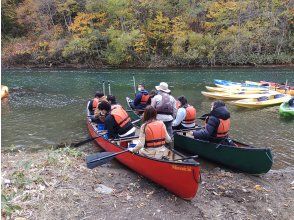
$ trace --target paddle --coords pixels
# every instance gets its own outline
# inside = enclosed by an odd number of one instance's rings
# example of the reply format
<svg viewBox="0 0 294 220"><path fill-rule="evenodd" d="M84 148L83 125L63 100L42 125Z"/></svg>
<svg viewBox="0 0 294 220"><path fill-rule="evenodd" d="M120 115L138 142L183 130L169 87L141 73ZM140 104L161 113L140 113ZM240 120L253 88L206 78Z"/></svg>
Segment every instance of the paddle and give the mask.
<svg viewBox="0 0 294 220"><path fill-rule="evenodd" d="M108 85L109 95L111 95L111 93L110 82L108 80Z"/></svg>
<svg viewBox="0 0 294 220"><path fill-rule="evenodd" d="M90 155L86 157L86 160L87 168L92 169L96 167L104 164L109 162L116 156L130 151L127 149L122 151L114 153L115 152L103 152Z"/></svg>
<svg viewBox="0 0 294 220"><path fill-rule="evenodd" d="M106 95L105 92L106 92L105 89L105 81L103 81L103 94Z"/></svg>
<svg viewBox="0 0 294 220"><path fill-rule="evenodd" d="M133 80L134 92L136 96L136 86L135 77L133 73Z"/></svg>
<svg viewBox="0 0 294 220"><path fill-rule="evenodd" d="M105 134L107 133L105 132L103 133L102 133L99 135L95 137L92 137L87 139L74 144L73 143L69 146L71 147L75 147L76 148L80 146L90 142L104 135Z"/></svg>
<svg viewBox="0 0 294 220"><path fill-rule="evenodd" d="M177 161L182 160L183 161L189 159L194 159L198 158L198 155L195 155L187 157L174 160L171 161Z"/></svg>

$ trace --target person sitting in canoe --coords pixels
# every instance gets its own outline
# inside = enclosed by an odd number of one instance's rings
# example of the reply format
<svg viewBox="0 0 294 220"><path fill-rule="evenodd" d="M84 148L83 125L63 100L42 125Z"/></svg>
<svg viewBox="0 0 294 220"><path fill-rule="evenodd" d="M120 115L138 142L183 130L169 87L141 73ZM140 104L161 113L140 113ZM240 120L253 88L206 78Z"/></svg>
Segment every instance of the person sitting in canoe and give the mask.
<svg viewBox="0 0 294 220"><path fill-rule="evenodd" d="M114 109L116 107L122 107L118 102L117 104L116 97L113 95L108 95L107 98L108 103L111 105L111 109Z"/></svg>
<svg viewBox="0 0 294 220"><path fill-rule="evenodd" d="M206 116L205 123L205 127L199 130L193 131L193 135L195 139L199 139L215 141L226 139L228 135L230 128L230 114L227 109L224 102L222 101L216 101L212 103L212 104L210 113L203 116Z"/></svg>
<svg viewBox="0 0 294 220"><path fill-rule="evenodd" d="M112 139L113 138L115 138L130 137L135 135L135 128L131 122L131 120L127 113L123 108L122 106L118 105L112 108L111 104L107 101L103 101L98 105L98 109L105 115L106 115L104 124L105 128L108 132L108 137Z"/></svg>
<svg viewBox="0 0 294 220"><path fill-rule="evenodd" d="M176 118L172 123L173 129L176 130L188 128L192 128L196 126L195 122L196 118L196 109L192 106L188 104L187 99L183 96L179 96L178 99L177 104L178 102L178 109L177 113Z"/></svg>
<svg viewBox="0 0 294 220"><path fill-rule="evenodd" d="M157 91L155 90L151 90L149 94L149 98L147 102L147 105L151 105L152 98L157 95Z"/></svg>
<svg viewBox="0 0 294 220"><path fill-rule="evenodd" d="M139 141L138 143L134 148L130 148L130 151L135 152L139 152L140 154L158 159L167 158L169 153L169 151L165 146L166 143L170 143L172 141L168 133L167 132L165 125L163 122L156 119L157 113L154 107L150 106L147 106L144 112L143 119L143 124L140 129Z"/></svg>
<svg viewBox="0 0 294 220"><path fill-rule="evenodd" d="M137 93L133 102L134 103L130 103L130 104L133 109L137 109L141 110L146 108L145 107L147 106L147 103L149 99L149 94L147 90L145 89L145 85L142 83L138 85L138 93Z"/></svg>
<svg viewBox="0 0 294 220"><path fill-rule="evenodd" d="M88 105L88 109L91 115L93 115L95 110L100 102L103 100L106 100L106 98L102 92L97 91L95 94L95 95L94 99L90 101Z"/></svg>
<svg viewBox="0 0 294 220"><path fill-rule="evenodd" d="M160 82L159 86L155 86L155 87L158 92L158 94L153 97L151 102L151 106L152 106L156 109L157 113L157 120L159 120L163 121L166 127L167 131L171 138L172 136L173 138L172 122L174 119L176 115L177 111L176 105L176 101L174 97L170 95L170 91L171 92L168 88L168 84L164 82Z"/></svg>

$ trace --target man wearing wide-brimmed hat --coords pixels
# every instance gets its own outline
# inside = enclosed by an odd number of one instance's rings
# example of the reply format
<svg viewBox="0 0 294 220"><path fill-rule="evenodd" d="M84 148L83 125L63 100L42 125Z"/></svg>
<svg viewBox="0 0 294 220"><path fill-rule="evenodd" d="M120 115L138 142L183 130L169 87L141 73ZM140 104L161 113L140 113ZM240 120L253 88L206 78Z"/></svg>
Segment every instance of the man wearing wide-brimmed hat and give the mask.
<svg viewBox="0 0 294 220"><path fill-rule="evenodd" d="M158 92L158 94L152 98L151 105L152 106L157 110L157 120L159 120L163 121L170 136L173 137L172 124L172 122L176 115L177 110L176 105L176 100L170 94L171 91L168 88L168 84L164 82L160 82L159 86L155 86L155 87Z"/></svg>

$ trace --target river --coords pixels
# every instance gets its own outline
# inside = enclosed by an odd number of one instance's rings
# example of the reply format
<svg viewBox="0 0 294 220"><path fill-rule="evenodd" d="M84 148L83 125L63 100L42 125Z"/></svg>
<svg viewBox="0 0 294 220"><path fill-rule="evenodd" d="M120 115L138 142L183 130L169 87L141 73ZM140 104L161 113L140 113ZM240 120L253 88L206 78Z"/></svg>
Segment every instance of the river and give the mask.
<svg viewBox="0 0 294 220"><path fill-rule="evenodd" d="M280 82L294 81L294 70L290 68L211 68L207 69L118 69L96 70L29 70L25 69L19 70L2 70L2 84L8 86L12 92L8 100L2 100L1 126L2 148L17 147L38 147L54 145L63 142L67 142L87 137L87 132L85 118L85 110L87 101L93 96L96 90L102 90L102 81L110 82L112 94L116 95L119 102L125 105L125 96L133 96L134 92L133 87L132 74L135 74L136 82L144 82L149 91L161 81L168 82L174 96L185 95L190 103L196 107L198 116L208 112L212 101L201 95L200 91L205 90L205 85L212 85L214 79L223 79L235 81L251 80L255 81L264 80ZM274 158L274 164L273 169L279 169L294 165L294 121L279 117L277 106L254 110L250 109L241 109L228 104L228 108L231 113L231 136L239 141L259 147L268 147L273 150Z"/></svg>

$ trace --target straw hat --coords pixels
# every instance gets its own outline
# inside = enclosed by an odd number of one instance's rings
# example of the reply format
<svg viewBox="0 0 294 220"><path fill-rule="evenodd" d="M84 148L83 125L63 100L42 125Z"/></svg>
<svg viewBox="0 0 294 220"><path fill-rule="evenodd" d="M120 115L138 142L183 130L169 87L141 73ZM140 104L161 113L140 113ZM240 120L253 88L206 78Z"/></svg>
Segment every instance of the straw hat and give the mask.
<svg viewBox="0 0 294 220"><path fill-rule="evenodd" d="M158 85L160 86L155 86L156 90L158 90L168 93L170 93L170 90L168 88L168 84L164 82L162 82Z"/></svg>

